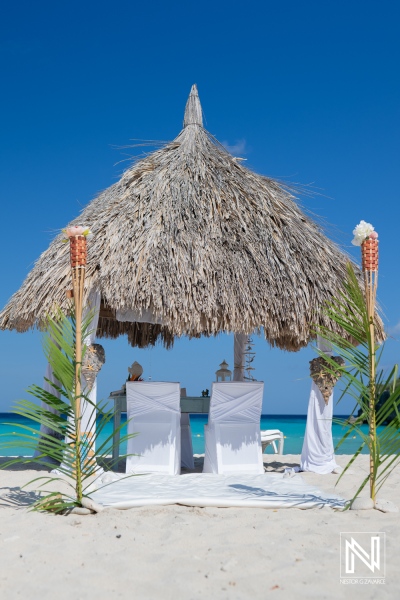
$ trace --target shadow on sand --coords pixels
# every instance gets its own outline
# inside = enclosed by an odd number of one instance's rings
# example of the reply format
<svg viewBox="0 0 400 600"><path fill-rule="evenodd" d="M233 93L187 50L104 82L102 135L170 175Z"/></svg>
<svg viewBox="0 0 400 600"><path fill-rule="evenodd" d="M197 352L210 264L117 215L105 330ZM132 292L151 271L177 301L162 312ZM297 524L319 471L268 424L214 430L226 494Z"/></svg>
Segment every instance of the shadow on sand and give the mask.
<svg viewBox="0 0 400 600"><path fill-rule="evenodd" d="M33 491L27 491L23 490L19 487L4 487L0 489L0 508L14 508L18 509L27 508L31 506L40 499L40 495Z"/></svg>

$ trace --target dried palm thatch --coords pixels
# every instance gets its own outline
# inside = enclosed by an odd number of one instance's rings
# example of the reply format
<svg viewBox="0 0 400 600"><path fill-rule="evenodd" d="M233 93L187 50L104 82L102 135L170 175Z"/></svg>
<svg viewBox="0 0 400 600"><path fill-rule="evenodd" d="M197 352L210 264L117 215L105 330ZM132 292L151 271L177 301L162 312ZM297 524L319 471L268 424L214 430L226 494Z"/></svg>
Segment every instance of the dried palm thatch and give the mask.
<svg viewBox="0 0 400 600"><path fill-rule="evenodd" d="M324 235L320 227L301 211L291 190L271 179L255 174L230 154L203 127L201 107L196 86L193 86L186 106L183 129L175 140L137 162L125 172L120 180L93 200L71 224L86 224L94 234L89 242L86 278L86 295L93 288L101 292L102 304L97 337L115 337L126 333L131 345L143 347L161 339L167 347L172 345L175 336L213 335L223 331L249 333L262 327L269 344L288 350L298 350L311 340L313 324L318 323L335 329L335 323L329 323L320 308L341 288L346 276L347 256ZM38 260L19 291L15 293L0 315L0 328L24 331L34 326L41 327L56 304L67 310L66 290L70 287L69 249L60 233ZM116 318L116 310L151 311L157 324L120 322Z"/></svg>

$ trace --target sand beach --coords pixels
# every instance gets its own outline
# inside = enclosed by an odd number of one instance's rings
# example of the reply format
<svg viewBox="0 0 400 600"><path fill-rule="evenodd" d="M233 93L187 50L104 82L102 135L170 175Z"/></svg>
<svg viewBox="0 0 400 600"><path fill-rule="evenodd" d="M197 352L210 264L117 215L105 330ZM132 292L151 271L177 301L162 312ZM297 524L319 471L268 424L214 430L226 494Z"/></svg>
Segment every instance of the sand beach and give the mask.
<svg viewBox="0 0 400 600"><path fill-rule="evenodd" d="M339 512L329 508L304 510L294 509L204 508L180 506L144 507L122 511L109 508L96 515L84 516L75 515L63 516L30 512L29 507L35 497L35 484L21 491L26 482L45 473L20 467L0 471L0 549L1 565L0 584L1 596L7 600L22 597L31 599L70 598L106 600L111 598L168 599L262 599L271 597L288 598L394 598L400 595L400 578L398 564L400 529L400 513L384 513L377 510ZM386 532L386 577L384 585L340 584L340 532ZM309 483L347 498L352 496L368 467L368 456L359 456L351 474L346 474L335 488L338 475L321 475L302 473L302 477ZM269 455L264 458L269 471L279 471L299 463L299 455ZM381 497L400 505L400 467L389 478L381 493ZM336 459L343 466L347 463L347 457L340 454Z"/></svg>

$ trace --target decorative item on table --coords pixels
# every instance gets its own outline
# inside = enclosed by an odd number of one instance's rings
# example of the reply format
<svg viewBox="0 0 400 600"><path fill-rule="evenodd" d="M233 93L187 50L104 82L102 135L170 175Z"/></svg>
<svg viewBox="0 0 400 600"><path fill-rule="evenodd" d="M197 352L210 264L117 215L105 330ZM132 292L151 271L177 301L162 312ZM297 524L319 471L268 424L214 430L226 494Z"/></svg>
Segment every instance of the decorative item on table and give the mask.
<svg viewBox="0 0 400 600"><path fill-rule="evenodd" d="M128 369L128 371L130 375L128 377L128 381L142 381L144 380L140 377L143 373L143 368L136 360Z"/></svg>

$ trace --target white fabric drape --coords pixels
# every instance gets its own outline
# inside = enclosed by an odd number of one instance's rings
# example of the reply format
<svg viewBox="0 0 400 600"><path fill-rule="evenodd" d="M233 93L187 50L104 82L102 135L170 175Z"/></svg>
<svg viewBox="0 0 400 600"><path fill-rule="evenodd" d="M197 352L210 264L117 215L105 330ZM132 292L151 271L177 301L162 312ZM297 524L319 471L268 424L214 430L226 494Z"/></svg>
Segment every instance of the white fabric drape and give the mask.
<svg viewBox="0 0 400 600"><path fill-rule="evenodd" d="M136 418L143 415L159 411L163 411L180 415L179 401L177 404L177 399L176 390L179 390L179 384L164 382L127 382L126 386L127 390L127 401L134 401L134 414ZM132 386L133 383L137 385Z"/></svg>
<svg viewBox="0 0 400 600"><path fill-rule="evenodd" d="M210 405L209 421L212 423L222 422L227 423L255 423L259 425L260 421L263 387L263 382L245 382L241 383L227 382L213 383Z"/></svg>
<svg viewBox="0 0 400 600"><path fill-rule="evenodd" d="M332 472L336 469L340 469L335 460L332 433L333 401L333 391L326 405L324 399L314 380L311 386L311 390L308 408L306 429L301 456L300 467L302 471L309 471L321 474L327 474ZM329 356L333 355L333 347L319 336L317 342L319 349Z"/></svg>
<svg viewBox="0 0 400 600"><path fill-rule="evenodd" d="M264 473L263 466L260 427L260 422L263 392L263 382L224 382L222 383L213 383L210 404L209 422L205 427L205 453L203 473L213 473L226 474L243 472L250 473Z"/></svg>
<svg viewBox="0 0 400 600"><path fill-rule="evenodd" d="M51 367L49 363L48 363L46 368L45 379L43 386L43 388L45 391L50 393L59 399L60 399L60 392L53 387L50 382L52 382L59 387L61 386L60 382L56 379L54 375ZM41 433L49 434L53 433L53 430L43 424L40 429ZM58 413L56 410L46 404L42 402L41 407L45 408L54 414Z"/></svg>
<svg viewBox="0 0 400 600"><path fill-rule="evenodd" d="M128 434L138 434L128 440L126 468L126 473L136 473L163 472L172 475L179 474L181 466L180 423L180 387L178 382L126 382L127 404Z"/></svg>
<svg viewBox="0 0 400 600"><path fill-rule="evenodd" d="M151 474L138 477L127 477L123 474L107 472L102 478L102 484L114 481L112 485L106 485L94 492L92 496L97 503L116 509L129 509L134 507L178 504L203 507L237 507L260 508L291 508L304 509L328 506L335 508L345 508L346 500L334 494L323 491L305 482L300 474L295 477L286 477L283 473L237 474L227 476L211 474L187 474L178 478L163 474ZM294 529L297 525L293 513L288 513L285 518L292 519ZM269 544L267 533L263 544ZM243 597L252 598L250 592ZM282 536L279 541L285 542Z"/></svg>
<svg viewBox="0 0 400 600"><path fill-rule="evenodd" d="M323 339L322 337L318 335L317 338L317 345L318 349L328 356L332 356L333 354L333 347L331 343L327 340Z"/></svg>
<svg viewBox="0 0 400 600"><path fill-rule="evenodd" d="M244 334L234 333L234 362L233 381L244 381L244 372L245 352L248 335Z"/></svg>
<svg viewBox="0 0 400 600"><path fill-rule="evenodd" d="M60 382L55 378L53 372L49 363L48 362L46 369L45 376L45 380L43 384L43 389L47 392L52 394L60 400L60 392L53 387L49 382L53 382L55 385L60 386ZM55 435L55 432L49 427L45 425L41 424L40 429L40 436L49 435ZM49 411L54 414L57 414L57 411L45 403L41 401L41 407ZM41 453L39 449L36 449L34 453L34 457L38 457Z"/></svg>
<svg viewBox="0 0 400 600"><path fill-rule="evenodd" d="M83 310L83 319L86 319L89 312L94 312L93 317L88 328L88 334L84 340L84 343L87 347L93 344L96 338L97 326L98 326L101 296L99 292L92 291L89 296L88 301ZM96 415L93 411L93 407L84 400L81 401L81 413L82 417L81 424L81 430L82 432L94 434L96 426ZM93 404L97 404L97 377L90 391L87 395L89 399ZM84 376L82 375L81 380L82 390L86 390L87 384Z"/></svg>
<svg viewBox="0 0 400 600"><path fill-rule="evenodd" d="M333 392L326 406L323 396L314 381L312 383L311 391L308 409L306 430L301 457L300 468L304 471L309 471L321 474L327 474L338 468L335 458L332 434Z"/></svg>
<svg viewBox="0 0 400 600"><path fill-rule="evenodd" d="M153 312L151 308L142 310L141 312L135 310L127 309L121 309L116 311L116 320L120 322L133 322L142 323L159 324L163 324L163 321L161 317L156 317Z"/></svg>

